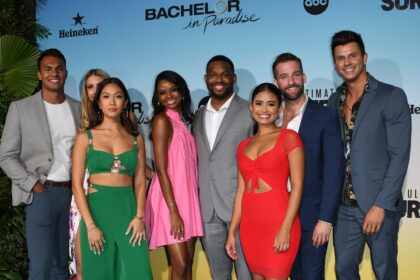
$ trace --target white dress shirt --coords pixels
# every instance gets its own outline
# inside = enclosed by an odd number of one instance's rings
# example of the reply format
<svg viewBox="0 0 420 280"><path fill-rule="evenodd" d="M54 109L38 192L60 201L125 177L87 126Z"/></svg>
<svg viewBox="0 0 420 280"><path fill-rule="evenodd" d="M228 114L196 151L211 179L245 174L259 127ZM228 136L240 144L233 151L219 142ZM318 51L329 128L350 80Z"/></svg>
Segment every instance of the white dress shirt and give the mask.
<svg viewBox="0 0 420 280"><path fill-rule="evenodd" d="M235 95L235 93L233 93L231 97L224 103L218 111L213 108L211 104L212 98L209 99L206 106L205 123L205 127L208 140L210 147L211 151L213 149L214 143L219 129L227 110Z"/></svg>
<svg viewBox="0 0 420 280"><path fill-rule="evenodd" d="M305 101L301 108L300 109L298 115L297 115L288 123L287 128L288 129L294 130L297 134L298 133L303 116L306 106L308 102L308 98L305 94ZM283 120L283 113L285 105L284 101L281 106L282 106L279 116L279 118L276 124L279 128L282 124Z"/></svg>

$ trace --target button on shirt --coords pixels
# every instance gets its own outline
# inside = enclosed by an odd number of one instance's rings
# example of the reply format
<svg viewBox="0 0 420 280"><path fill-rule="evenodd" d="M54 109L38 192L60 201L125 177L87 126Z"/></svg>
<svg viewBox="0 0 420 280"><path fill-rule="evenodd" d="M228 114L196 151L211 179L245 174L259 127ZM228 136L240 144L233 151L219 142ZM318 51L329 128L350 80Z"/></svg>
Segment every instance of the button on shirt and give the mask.
<svg viewBox="0 0 420 280"><path fill-rule="evenodd" d="M221 107L218 111L213 108L211 104L212 98L208 101L206 106L205 123L205 127L208 140L210 148L212 151L214 144L215 140L219 129L227 110L235 95L235 92Z"/></svg>

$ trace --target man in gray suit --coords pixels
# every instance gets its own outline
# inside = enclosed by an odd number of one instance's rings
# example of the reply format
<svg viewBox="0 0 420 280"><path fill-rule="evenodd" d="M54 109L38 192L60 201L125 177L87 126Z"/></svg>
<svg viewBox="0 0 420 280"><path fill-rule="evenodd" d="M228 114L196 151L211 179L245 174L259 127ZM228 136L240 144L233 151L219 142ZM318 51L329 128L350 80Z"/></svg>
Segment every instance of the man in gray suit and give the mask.
<svg viewBox="0 0 420 280"><path fill-rule="evenodd" d="M236 154L238 143L250 136L252 129L252 120L249 113L248 102L238 96L234 93L233 86L236 80L233 62L228 58L218 54L208 61L204 78L211 97L208 102L197 111L193 124L193 133L195 137L197 147L199 171L199 183L201 210L204 226L204 234L202 241L210 266L213 278L219 280L231 279L233 261L227 255L224 249L232 213L234 198L237 186L237 171ZM237 235L237 242L236 246L238 258L235 262L237 275L240 280L252 279L250 274L241 249L240 240Z"/></svg>
<svg viewBox="0 0 420 280"><path fill-rule="evenodd" d="M38 60L38 77L42 84L42 89L32 96L11 103L7 116L0 147L0 165L12 182L12 201L14 205L26 204L26 220L25 224L29 261L29 279L68 279L68 272L67 268L69 231L68 220L71 192L71 183L70 179L71 169L70 154L80 117L80 103L64 94L64 85L67 77L66 60L60 51L56 49L48 49L41 54Z"/></svg>
<svg viewBox="0 0 420 280"><path fill-rule="evenodd" d="M330 98L329 106L340 112L345 148L346 169L344 189L339 207L337 224L334 229L334 239L337 279L360 279L358 268L362 259L365 242L370 246L372 264L377 279L398 279L397 250L397 238L403 203L401 192L409 161L411 132L411 117L406 96L403 90L394 86L380 82L370 75L366 69L367 56L361 36L353 31L341 31L334 35L331 42L331 48L336 70L345 81Z"/></svg>

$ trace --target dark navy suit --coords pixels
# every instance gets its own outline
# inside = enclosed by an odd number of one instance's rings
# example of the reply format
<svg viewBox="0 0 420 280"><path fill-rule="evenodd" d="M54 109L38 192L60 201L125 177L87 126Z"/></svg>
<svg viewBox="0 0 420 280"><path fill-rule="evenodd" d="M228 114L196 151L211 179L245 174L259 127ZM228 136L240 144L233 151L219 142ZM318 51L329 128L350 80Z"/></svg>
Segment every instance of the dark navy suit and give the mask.
<svg viewBox="0 0 420 280"><path fill-rule="evenodd" d="M321 105L309 99L305 109L298 133L303 141L305 157L305 170L303 195L299 212L299 216L301 221L302 233L301 245L292 270L291 277L293 280L300 279L308 280L313 279L324 279L324 263L328 244L315 248L312 244L312 236L315 225L320 220L335 225L337 212L342 192L344 173L344 148L341 136L341 128L338 115L335 111Z"/></svg>

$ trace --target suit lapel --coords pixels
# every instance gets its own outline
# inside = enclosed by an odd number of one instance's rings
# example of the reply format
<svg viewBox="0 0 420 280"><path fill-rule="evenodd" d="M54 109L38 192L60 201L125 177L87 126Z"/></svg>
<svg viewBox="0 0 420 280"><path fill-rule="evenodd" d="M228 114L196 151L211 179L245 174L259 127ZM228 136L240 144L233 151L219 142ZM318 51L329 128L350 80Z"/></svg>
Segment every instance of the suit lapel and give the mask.
<svg viewBox="0 0 420 280"><path fill-rule="evenodd" d="M301 136L304 135L311 126L311 121L312 117L311 117L316 107L315 106L314 101L312 101L308 96L308 101L305 109L303 115L301 123L299 127L298 135L299 133Z"/></svg>
<svg viewBox="0 0 420 280"><path fill-rule="evenodd" d="M210 147L208 140L207 133L206 135L205 121L205 117L207 109L204 106L202 113L198 115L200 119L196 121L198 121L199 136L200 134L201 136L208 153L210 153L211 152Z"/></svg>
<svg viewBox="0 0 420 280"><path fill-rule="evenodd" d="M231 103L227 109L226 113L219 128L213 147L213 151L216 149L217 145L225 132L229 128L231 123L232 123L236 116L238 111L241 108L237 105L239 104L239 99L236 93Z"/></svg>
<svg viewBox="0 0 420 280"><path fill-rule="evenodd" d="M369 89L364 95L358 111L353 131L353 137L352 135L353 139L357 133L359 125L362 120L366 115L366 114L369 110L369 107L373 100L376 93L377 81L372 78L370 79L372 79L369 83Z"/></svg>
<svg viewBox="0 0 420 280"><path fill-rule="evenodd" d="M52 143L51 134L50 130L47 116L41 93L41 91L39 91L36 95L34 104L35 110L38 114L39 125L40 129L40 137L44 137L48 144L48 146L52 148Z"/></svg>

